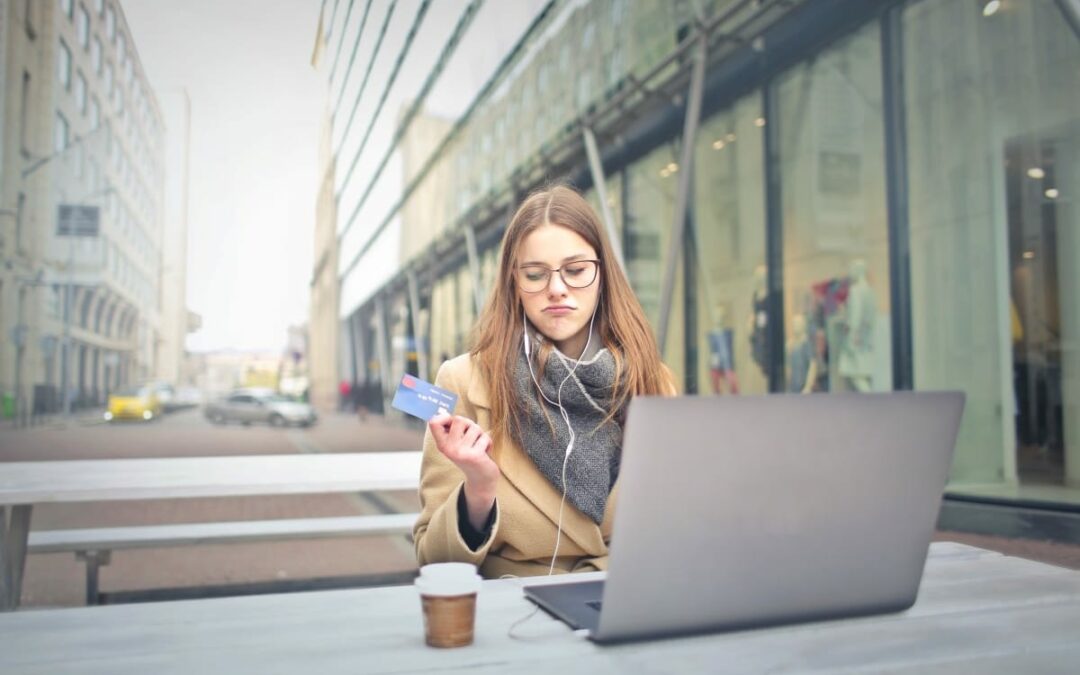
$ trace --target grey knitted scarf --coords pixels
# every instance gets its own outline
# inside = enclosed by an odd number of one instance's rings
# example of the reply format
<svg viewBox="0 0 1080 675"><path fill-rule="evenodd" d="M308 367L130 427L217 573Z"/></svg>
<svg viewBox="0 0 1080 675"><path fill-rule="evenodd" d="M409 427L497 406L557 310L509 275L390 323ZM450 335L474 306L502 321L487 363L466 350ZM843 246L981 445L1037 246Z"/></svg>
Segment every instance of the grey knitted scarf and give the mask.
<svg viewBox="0 0 1080 675"><path fill-rule="evenodd" d="M614 357L607 349L602 349L579 363L571 376L567 379L576 362L552 347L542 373L536 362L539 349L533 351L535 381L530 373L525 354L521 351L515 367L515 379L520 407L515 438L542 473L560 492L564 492L562 472L566 449L570 438L564 419L557 406L541 397L537 390L537 382L549 401L560 402L565 409L575 433L575 441L567 468L567 500L598 524L602 522L607 499L618 474L621 451L622 430L617 418L598 427L607 416L613 404L612 395L616 369ZM565 383L559 398L559 387L565 378Z"/></svg>

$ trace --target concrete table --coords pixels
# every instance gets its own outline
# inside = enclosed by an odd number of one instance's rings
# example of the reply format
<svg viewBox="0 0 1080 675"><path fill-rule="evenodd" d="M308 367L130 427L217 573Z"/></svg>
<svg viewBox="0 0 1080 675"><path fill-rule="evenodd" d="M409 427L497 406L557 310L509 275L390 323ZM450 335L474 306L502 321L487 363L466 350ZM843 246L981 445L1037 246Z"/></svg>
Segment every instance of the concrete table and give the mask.
<svg viewBox="0 0 1080 675"><path fill-rule="evenodd" d="M600 647L540 611L508 633L512 624L531 615L532 605L522 596L521 585L539 580L511 579L485 582L479 597L475 645L443 651L424 646L420 604L413 587L405 586L53 610L31 610L0 615L0 672L9 673L264 673L553 673L667 673L766 672L1073 673L1080 660L1080 573L952 543L933 543L917 604L905 613Z"/></svg>
<svg viewBox="0 0 1080 675"><path fill-rule="evenodd" d="M93 460L0 463L0 611L16 609L19 601L33 504L44 503L300 494L417 489L419 484L420 452L391 453L315 454L225 457Z"/></svg>

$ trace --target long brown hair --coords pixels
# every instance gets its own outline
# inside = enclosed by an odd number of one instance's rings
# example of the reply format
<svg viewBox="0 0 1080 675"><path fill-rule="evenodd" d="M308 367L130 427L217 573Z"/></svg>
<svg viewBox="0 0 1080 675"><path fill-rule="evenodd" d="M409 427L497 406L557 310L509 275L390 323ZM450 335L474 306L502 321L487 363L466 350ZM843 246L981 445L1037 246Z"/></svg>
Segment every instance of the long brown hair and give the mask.
<svg viewBox="0 0 1080 675"><path fill-rule="evenodd" d="M617 376L613 386L613 404L608 420L622 411L632 396L668 394L674 389L670 374L660 359L658 347L647 320L625 274L614 255L605 231L592 207L577 191L563 184L555 184L533 192L521 204L507 228L502 241L496 284L474 329L471 355L488 387L492 417L492 435L496 440L508 438L520 407L514 380L515 365L522 349L523 307L516 292L515 271L522 242L533 231L548 224L566 227L584 238L597 253L600 264L600 288L596 320L598 337L615 358Z"/></svg>

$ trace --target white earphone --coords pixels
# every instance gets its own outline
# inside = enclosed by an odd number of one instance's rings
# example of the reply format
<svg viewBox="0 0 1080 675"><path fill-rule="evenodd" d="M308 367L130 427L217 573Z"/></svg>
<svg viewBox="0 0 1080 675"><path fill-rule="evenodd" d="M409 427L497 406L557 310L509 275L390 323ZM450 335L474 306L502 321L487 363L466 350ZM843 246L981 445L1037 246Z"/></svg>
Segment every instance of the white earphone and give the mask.
<svg viewBox="0 0 1080 675"><path fill-rule="evenodd" d="M574 361L574 365L568 374L562 381L557 390L557 402L547 397L536 378L531 361L531 348L527 318L523 310L523 347L530 374L542 397L549 403L558 407L567 426L570 439L565 451L562 473L563 494L561 499L557 527L557 536L548 575L553 574L554 567L561 541L561 526L567 493L567 472L568 462L574 446L576 435L569 419L569 415L561 403L561 389L574 373L582 358L587 354L589 345L591 341L592 331L599 302L599 297L590 320L586 344L579 358Z"/></svg>

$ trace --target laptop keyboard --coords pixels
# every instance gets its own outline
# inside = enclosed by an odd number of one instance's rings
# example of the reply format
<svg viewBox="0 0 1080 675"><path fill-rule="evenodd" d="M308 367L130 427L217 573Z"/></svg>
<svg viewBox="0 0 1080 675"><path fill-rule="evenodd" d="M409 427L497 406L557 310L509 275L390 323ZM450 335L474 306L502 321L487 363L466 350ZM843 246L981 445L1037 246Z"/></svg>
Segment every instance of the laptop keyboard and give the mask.
<svg viewBox="0 0 1080 675"><path fill-rule="evenodd" d="M602 605L602 601L589 601L585 604L597 611L601 611Z"/></svg>

